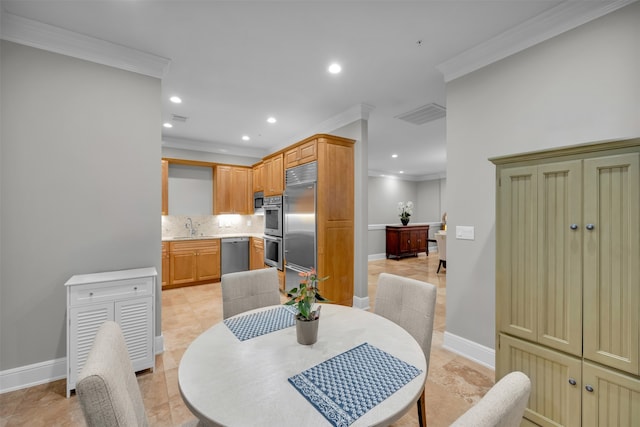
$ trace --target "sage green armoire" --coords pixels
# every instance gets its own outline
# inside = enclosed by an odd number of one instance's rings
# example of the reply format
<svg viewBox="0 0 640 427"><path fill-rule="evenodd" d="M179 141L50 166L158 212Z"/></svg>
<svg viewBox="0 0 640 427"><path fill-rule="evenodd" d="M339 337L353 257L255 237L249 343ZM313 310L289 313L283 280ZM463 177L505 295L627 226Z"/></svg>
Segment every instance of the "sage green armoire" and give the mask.
<svg viewBox="0 0 640 427"><path fill-rule="evenodd" d="M640 139L568 147L490 159L497 167L496 258L496 379L513 370L524 371L532 380L532 389L523 425L560 426L640 426Z"/></svg>

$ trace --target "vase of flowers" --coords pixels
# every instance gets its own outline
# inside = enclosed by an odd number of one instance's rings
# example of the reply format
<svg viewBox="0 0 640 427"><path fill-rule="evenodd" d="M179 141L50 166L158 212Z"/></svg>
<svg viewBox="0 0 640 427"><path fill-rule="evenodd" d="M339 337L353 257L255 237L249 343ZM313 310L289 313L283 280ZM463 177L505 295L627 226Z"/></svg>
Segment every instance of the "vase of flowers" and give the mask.
<svg viewBox="0 0 640 427"><path fill-rule="evenodd" d="M296 331L298 344L309 345L317 342L317 335L321 306L316 306L316 302L328 302L328 300L321 296L318 290L318 283L325 280L329 277L319 278L314 268L307 272L299 273L302 279L298 287L289 291L290 299L284 305L293 305L297 308L296 321Z"/></svg>
<svg viewBox="0 0 640 427"><path fill-rule="evenodd" d="M412 213L413 206L413 202L411 201L406 202L408 203L400 202L398 204L398 213L401 221L404 226L405 226L409 223L409 219Z"/></svg>

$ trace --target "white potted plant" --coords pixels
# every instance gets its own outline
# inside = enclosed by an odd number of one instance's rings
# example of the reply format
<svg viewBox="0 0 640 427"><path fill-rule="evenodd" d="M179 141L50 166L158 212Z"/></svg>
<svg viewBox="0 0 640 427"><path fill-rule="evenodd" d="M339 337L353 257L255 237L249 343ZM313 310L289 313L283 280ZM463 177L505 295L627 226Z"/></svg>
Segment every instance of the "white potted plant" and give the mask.
<svg viewBox="0 0 640 427"><path fill-rule="evenodd" d="M399 202L398 205L398 211L402 224L406 226L409 222L409 219L412 213L413 206L413 202L409 200L406 204L403 202Z"/></svg>

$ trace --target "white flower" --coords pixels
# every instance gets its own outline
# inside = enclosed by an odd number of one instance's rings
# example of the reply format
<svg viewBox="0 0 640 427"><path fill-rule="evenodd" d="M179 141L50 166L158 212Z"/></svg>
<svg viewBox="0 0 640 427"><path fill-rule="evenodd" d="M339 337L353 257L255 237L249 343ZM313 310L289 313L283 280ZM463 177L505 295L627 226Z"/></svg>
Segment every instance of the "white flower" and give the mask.
<svg viewBox="0 0 640 427"><path fill-rule="evenodd" d="M409 200L406 204L403 202L399 202L398 205L398 211L400 218L402 218L406 219L410 217L412 213L413 206L413 202Z"/></svg>

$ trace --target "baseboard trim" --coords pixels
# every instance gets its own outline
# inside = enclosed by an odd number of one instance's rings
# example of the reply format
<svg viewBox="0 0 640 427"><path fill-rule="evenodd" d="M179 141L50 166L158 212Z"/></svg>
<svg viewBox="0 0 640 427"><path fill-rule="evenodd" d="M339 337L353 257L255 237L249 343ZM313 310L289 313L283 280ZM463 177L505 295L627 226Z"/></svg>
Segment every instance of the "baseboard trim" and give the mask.
<svg viewBox="0 0 640 427"><path fill-rule="evenodd" d="M446 332L444 334L443 347L447 350L451 351L488 368L495 370L495 350L479 344L462 337Z"/></svg>
<svg viewBox="0 0 640 427"><path fill-rule="evenodd" d="M360 297L354 296L353 299L353 307L365 310L367 310L370 308L369 301L369 297Z"/></svg>
<svg viewBox="0 0 640 427"><path fill-rule="evenodd" d="M1 394L51 382L66 378L66 357L19 367L3 371L0 371L0 394ZM160 354L164 352L164 337L161 335L155 337L155 355Z"/></svg>

